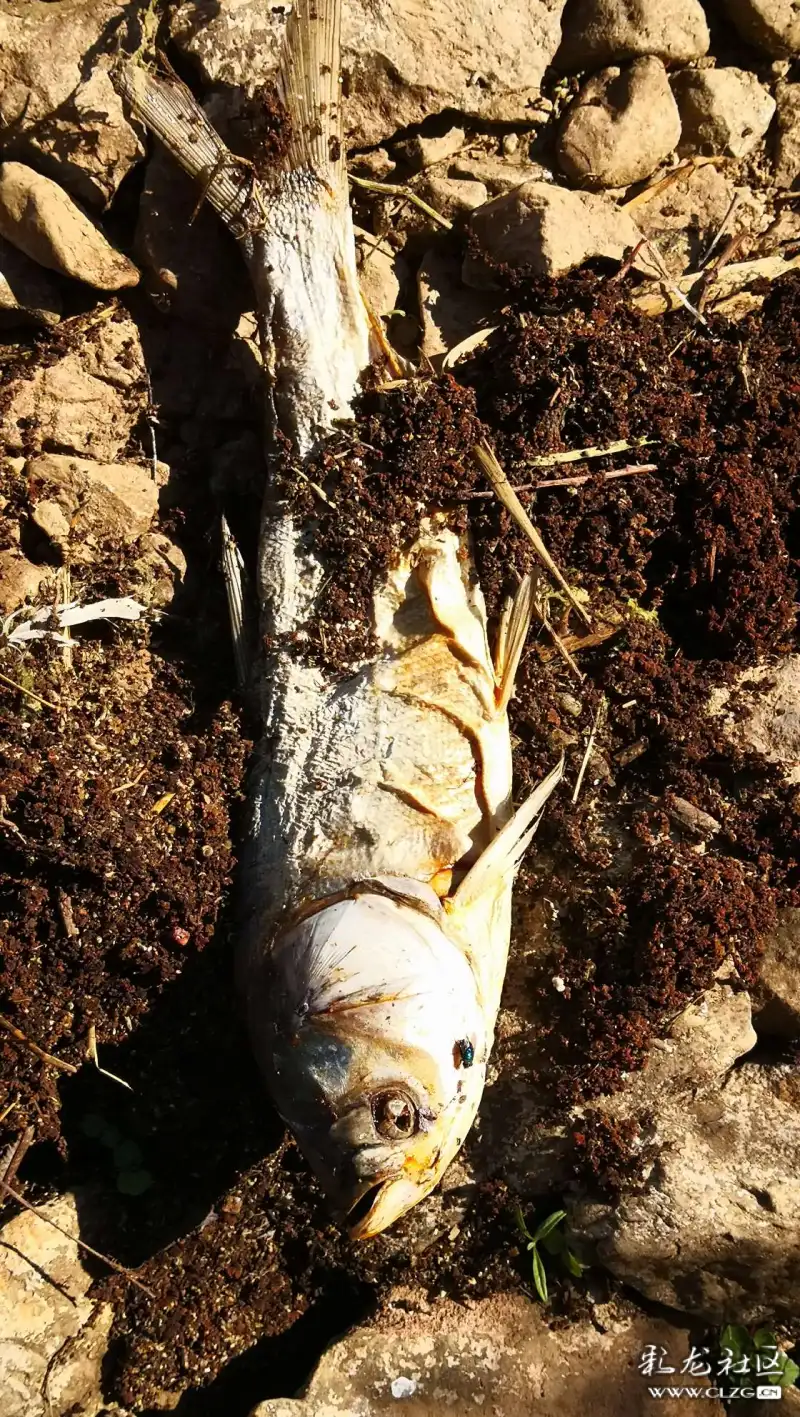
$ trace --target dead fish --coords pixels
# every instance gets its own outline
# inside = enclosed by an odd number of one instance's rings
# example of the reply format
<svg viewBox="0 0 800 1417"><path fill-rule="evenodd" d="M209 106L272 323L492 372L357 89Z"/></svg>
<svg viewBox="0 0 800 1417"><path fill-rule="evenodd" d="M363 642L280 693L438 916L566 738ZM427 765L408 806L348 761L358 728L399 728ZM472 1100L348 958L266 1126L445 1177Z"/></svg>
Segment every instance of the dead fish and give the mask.
<svg viewBox="0 0 800 1417"><path fill-rule="evenodd" d="M260 669L264 736L253 771L247 851L241 880L244 909L240 964L252 1041L273 1098L354 1239L378 1234L432 1190L465 1140L481 1100L507 959L514 873L562 770L560 763L515 812L512 803L512 762L507 710L531 615L534 587L524 580L503 618L494 652L489 647L485 606L467 546L440 513L421 518L417 536L373 593L374 654L344 681L334 679L302 654L302 633L324 593L325 572L308 527L298 525L267 483L258 570L261 628L272 648ZM119 83L132 107L197 179L239 240L252 275L263 339L271 416L303 459L350 413L360 375L381 345L358 288L339 108L339 0L299 0L288 25L280 83L294 134L285 170L266 188L228 152L184 86L131 67ZM240 589L233 575L232 604L241 607Z"/></svg>

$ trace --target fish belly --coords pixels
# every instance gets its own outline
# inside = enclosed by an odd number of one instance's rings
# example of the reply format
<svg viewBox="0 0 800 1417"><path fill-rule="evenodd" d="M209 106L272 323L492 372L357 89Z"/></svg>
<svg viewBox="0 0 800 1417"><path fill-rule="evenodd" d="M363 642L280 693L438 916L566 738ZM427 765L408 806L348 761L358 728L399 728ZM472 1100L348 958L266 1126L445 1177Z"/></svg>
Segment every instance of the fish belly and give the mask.
<svg viewBox="0 0 800 1417"><path fill-rule="evenodd" d="M485 606L467 555L457 535L444 525L427 524L375 595L376 656L347 679L335 682L291 652L274 653L265 679L266 737L261 747L251 793L250 846L245 885L248 904L262 926L305 901L323 898L359 879L396 875L430 883L445 896L454 870L468 866L510 814L511 756L507 716L497 710L495 672L487 641Z"/></svg>

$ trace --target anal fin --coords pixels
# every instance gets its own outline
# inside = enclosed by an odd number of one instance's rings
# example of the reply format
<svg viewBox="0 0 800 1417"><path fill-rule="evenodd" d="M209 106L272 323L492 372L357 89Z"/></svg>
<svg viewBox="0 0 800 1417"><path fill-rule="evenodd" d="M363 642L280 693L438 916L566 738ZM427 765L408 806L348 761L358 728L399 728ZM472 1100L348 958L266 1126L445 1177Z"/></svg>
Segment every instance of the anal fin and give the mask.
<svg viewBox="0 0 800 1417"><path fill-rule="evenodd" d="M505 712L513 692L517 672L533 614L533 602L535 591L535 579L528 574L521 582L511 603L504 611L500 626L496 651L497 712Z"/></svg>
<svg viewBox="0 0 800 1417"><path fill-rule="evenodd" d="M537 786L486 848L468 872L447 904L449 908L460 910L469 905L494 885L505 880L515 872L536 831L545 804L563 777L564 761L563 755L561 760Z"/></svg>

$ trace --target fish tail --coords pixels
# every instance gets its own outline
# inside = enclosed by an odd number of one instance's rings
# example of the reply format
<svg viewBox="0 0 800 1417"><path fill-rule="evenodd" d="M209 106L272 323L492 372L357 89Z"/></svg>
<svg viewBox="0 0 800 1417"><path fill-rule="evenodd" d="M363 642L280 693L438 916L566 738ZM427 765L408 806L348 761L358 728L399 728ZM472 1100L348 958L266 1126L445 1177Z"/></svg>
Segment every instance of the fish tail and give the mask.
<svg viewBox="0 0 800 1417"><path fill-rule="evenodd" d="M308 166L319 176L326 179L335 190L346 191L346 172L341 105L341 0L297 0L287 23L278 82L279 91L291 124L291 134L285 166L290 170Z"/></svg>

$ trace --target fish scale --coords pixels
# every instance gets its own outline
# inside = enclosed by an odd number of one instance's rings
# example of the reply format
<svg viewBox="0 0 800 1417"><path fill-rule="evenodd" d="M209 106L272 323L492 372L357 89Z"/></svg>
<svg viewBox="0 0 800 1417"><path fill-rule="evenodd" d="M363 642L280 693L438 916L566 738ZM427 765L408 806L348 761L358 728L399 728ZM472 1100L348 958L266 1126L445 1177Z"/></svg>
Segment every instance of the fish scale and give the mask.
<svg viewBox="0 0 800 1417"><path fill-rule="evenodd" d="M563 766L559 764L515 812L512 803L512 760L507 708L533 608L533 586L525 580L503 616L494 657L489 647L485 606L466 541L442 513L421 515L418 532L373 588L371 654L344 679L308 661L306 632L325 596L326 566L315 545L313 522L299 522L281 496L268 445L257 579L262 640L268 647L256 666L264 731L250 774L248 826L240 878L239 970L253 1047L278 1108L355 1239L376 1235L429 1193L463 1143L480 1105L508 953L514 873ZM196 179L240 243L255 290L265 369L265 402L269 425L289 440L299 467L351 414L361 374L386 352L358 288L339 105L341 0L298 0L287 27L280 82L293 132L285 169L264 182L228 152L181 81L129 65L118 74L119 88L133 109ZM242 586L230 584L237 561L225 532L230 604L243 605Z"/></svg>

